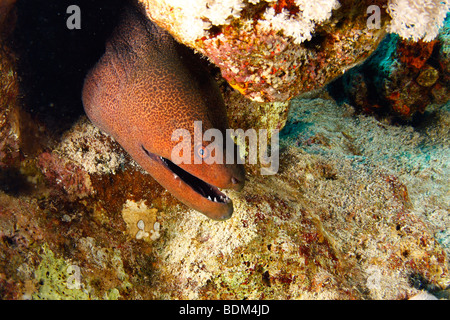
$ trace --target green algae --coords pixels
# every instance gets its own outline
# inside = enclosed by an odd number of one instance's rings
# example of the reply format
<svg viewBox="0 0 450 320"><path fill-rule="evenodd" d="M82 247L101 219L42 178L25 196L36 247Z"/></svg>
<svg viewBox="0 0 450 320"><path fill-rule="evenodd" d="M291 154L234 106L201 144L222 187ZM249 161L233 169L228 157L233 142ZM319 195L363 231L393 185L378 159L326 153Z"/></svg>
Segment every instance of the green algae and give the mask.
<svg viewBox="0 0 450 320"><path fill-rule="evenodd" d="M75 282L80 280L75 278L72 270L74 266L69 262L61 258L57 258L47 245L42 246L41 262L35 271L35 280L39 287L37 291L32 296L33 299L38 300L70 300L74 299L79 300L85 300L90 298L89 293L85 290L81 284Z"/></svg>
<svg viewBox="0 0 450 320"><path fill-rule="evenodd" d="M108 291L108 293L105 293L105 295L104 299L107 300L118 300L121 296L119 290L117 288L113 288Z"/></svg>
<svg viewBox="0 0 450 320"><path fill-rule="evenodd" d="M83 277L78 266L65 259L57 257L53 251L51 251L47 244L43 244L41 256L42 259L35 271L35 281L38 287L36 292L31 297L36 300L78 300L97 299L92 287L89 283L89 279L83 282ZM113 269L117 272L117 277L121 282L120 286L111 288L103 293L102 299L109 300L119 300L122 296L121 291L131 290L132 285L128 280L128 276L124 270L123 263L120 257L120 252L115 249L110 258Z"/></svg>

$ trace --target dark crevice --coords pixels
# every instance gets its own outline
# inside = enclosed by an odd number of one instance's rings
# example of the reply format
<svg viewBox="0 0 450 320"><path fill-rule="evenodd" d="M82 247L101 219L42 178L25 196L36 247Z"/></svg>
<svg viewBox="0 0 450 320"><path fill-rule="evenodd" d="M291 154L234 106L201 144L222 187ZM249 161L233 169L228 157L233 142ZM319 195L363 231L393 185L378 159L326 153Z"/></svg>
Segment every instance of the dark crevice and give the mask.
<svg viewBox="0 0 450 320"><path fill-rule="evenodd" d="M17 0L16 7L17 22L11 41L11 46L17 54L18 60L18 70L22 102L25 110L48 127L49 131L58 134L69 128L84 112L81 99L81 95L84 79L88 71L99 59L104 52L107 39L118 22L118 17L126 1L122 0L60 0L56 1L38 0ZM66 24L67 19L71 16L71 12L67 13L67 8L71 5L77 5L80 9L81 29L69 29Z"/></svg>

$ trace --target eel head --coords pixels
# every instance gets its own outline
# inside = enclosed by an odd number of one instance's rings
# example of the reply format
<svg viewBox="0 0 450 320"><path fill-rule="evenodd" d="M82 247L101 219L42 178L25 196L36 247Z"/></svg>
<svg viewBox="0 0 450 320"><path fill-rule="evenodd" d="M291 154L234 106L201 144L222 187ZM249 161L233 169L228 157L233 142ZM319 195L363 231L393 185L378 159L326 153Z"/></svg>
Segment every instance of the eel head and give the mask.
<svg viewBox="0 0 450 320"><path fill-rule="evenodd" d="M231 217L233 210L232 200L219 189L242 189L245 175L243 164L225 162L226 146L221 149L215 148L215 159L223 159L210 164L205 161L196 164L195 157L203 155L210 142L203 142L199 145L194 145L196 135L205 133L207 129L217 129L225 136L228 125L225 105L218 87L213 78L190 50L179 44L165 31L148 20L136 8L128 8L107 44L104 54L85 79L82 98L86 113L93 123L116 139L138 164L148 172L175 197L185 204L215 220L223 220ZM180 142L172 141L173 132L178 129L185 129L191 139L186 139L186 152L190 151L190 162L176 164L171 157L172 151ZM195 131L194 124L197 120L203 124L200 132ZM234 155L237 148L233 142Z"/></svg>

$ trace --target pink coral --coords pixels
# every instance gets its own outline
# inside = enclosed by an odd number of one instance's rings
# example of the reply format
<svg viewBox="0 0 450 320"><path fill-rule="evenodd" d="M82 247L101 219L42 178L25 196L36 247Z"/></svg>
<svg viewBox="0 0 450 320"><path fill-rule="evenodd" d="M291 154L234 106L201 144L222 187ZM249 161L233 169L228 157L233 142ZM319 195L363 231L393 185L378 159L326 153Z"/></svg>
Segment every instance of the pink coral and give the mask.
<svg viewBox="0 0 450 320"><path fill-rule="evenodd" d="M53 153L43 152L38 158L38 165L49 183L62 189L72 198L82 198L90 195L93 191L89 174L73 163L63 159Z"/></svg>

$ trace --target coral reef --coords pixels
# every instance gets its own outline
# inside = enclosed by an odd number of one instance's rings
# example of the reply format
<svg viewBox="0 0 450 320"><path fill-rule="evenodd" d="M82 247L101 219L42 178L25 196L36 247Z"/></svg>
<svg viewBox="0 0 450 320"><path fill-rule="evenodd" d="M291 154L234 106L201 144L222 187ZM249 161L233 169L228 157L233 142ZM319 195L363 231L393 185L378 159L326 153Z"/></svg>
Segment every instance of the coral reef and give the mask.
<svg viewBox="0 0 450 320"><path fill-rule="evenodd" d="M234 1L207 6L206 2L198 1L187 6L179 1L142 1L150 18L169 31L180 41L192 47L206 56L221 69L222 75L232 86L247 97L255 101L285 101L300 93L319 87L341 74L346 69L368 56L376 47L384 31L374 29L368 30L366 26L366 4L362 3L355 4L350 1L343 1L338 9L336 1L323 1L308 5L305 1L269 2L262 1L250 2ZM387 22L387 15L382 15L383 24ZM225 19L216 18L217 14L223 15ZM227 11L232 13L228 20ZM333 8L335 12L330 16Z"/></svg>
<svg viewBox="0 0 450 320"><path fill-rule="evenodd" d="M43 174L50 184L55 184L54 187L59 186L70 198L83 198L93 193L92 185L88 173L75 165L53 154L45 152L38 156L38 166L41 170Z"/></svg>
<svg viewBox="0 0 450 320"><path fill-rule="evenodd" d="M434 115L421 125L415 128L411 126L393 126L362 115L354 116L355 109L347 105L347 109L339 110L331 103L321 104L327 108L319 113L312 113L308 109L315 106L318 101L312 100L310 102L302 101L301 111L291 117L282 135L282 141L288 144L294 142L311 153L318 154L329 153L346 154L351 158L360 159L361 163L372 163L398 175L399 180L405 184L415 214L432 226L433 232L440 243L445 246L445 235L450 224L448 213L449 202L447 181L449 177L449 160L448 147L450 130L448 126L450 106L448 102L444 107L433 111ZM320 120L328 124L323 128L316 124ZM326 119L321 113L326 114Z"/></svg>
<svg viewBox="0 0 450 320"><path fill-rule="evenodd" d="M137 203L133 202L134 201L127 200L122 211L122 216L127 225L127 233L132 237L139 240L143 239L147 241L153 241L158 239L160 235L160 223L156 221L158 210L154 208L148 208L142 200Z"/></svg>
<svg viewBox="0 0 450 320"><path fill-rule="evenodd" d="M448 69L449 58L444 52L444 48L448 48L448 27L450 23L450 14L437 39L429 42L419 41L402 40L399 36L391 34L384 39L377 50L361 65L354 68L341 77L332 82L328 87L329 91L338 101L349 103L364 112L397 117L410 121L415 115L424 113L427 107L434 104L439 105L445 104L450 98L449 90Z"/></svg>
<svg viewBox="0 0 450 320"><path fill-rule="evenodd" d="M231 128L239 128L244 130L253 129L264 129L268 130L268 138L269 140L274 129L281 130L285 125L288 114L289 106L289 102L268 102L264 103L252 101L246 98L241 94L235 90L231 89L228 85L222 83L222 90L225 102L227 106L227 114L229 123Z"/></svg>
<svg viewBox="0 0 450 320"><path fill-rule="evenodd" d="M35 281L40 284L39 291L33 293L33 299L49 299L53 300L58 299L88 299L89 297L85 290L78 288L77 284L72 282L73 288L69 285L72 272L70 271L71 265L63 259L55 257L54 253L45 244L42 248L41 260L35 271ZM23 297L28 299L28 296Z"/></svg>
<svg viewBox="0 0 450 320"><path fill-rule="evenodd" d="M14 25L14 15L12 12L14 1L7 1L0 4L0 169L8 163L13 162L13 159L18 157L18 144L19 138L18 134L19 128L17 110L18 82L15 67L15 58L14 54L6 44L7 40L10 35L12 26Z"/></svg>
<svg viewBox="0 0 450 320"><path fill-rule="evenodd" d="M403 67L389 84L390 93L399 91L399 99L409 95L410 90L400 78L413 79L427 93L426 104L433 97L440 107L424 105L429 114L421 123L396 125L356 112L358 108L374 106L367 103L368 96L379 95L368 84L357 87L358 94L339 106L322 91L286 102L259 103L245 98L222 82L232 128L280 128L280 171L272 176L259 176L259 165L247 165L247 184L242 192L228 192L235 205L234 217L225 222L213 221L179 203L135 163L112 138L96 129L84 116L65 117L62 122L40 122L49 113L62 114L74 103L64 93L54 104L40 109L41 117L36 117L18 95L30 93L17 73L17 63L22 57L13 52L0 36L0 250L0 299L407 299L428 298L449 299L450 211L449 190L450 106L447 98L449 67L448 20L436 41L412 43L391 34L378 50L386 50L382 65L369 58L370 68L387 75L394 62ZM340 7L332 11L334 1L319 1L326 4L321 15L310 20L310 39L295 45L285 29L266 33L273 43L272 67L281 68L297 46L305 47L318 64L312 63L301 83L287 78L278 70L271 76L271 85L289 80L290 94L274 92L276 97L259 93L272 87L248 86L247 95L267 100L285 100L300 86L299 92L323 84L335 62L337 74L366 55L375 47L380 35L355 32L364 19L358 15L367 2L354 9L354 16L346 17L353 1L339 1ZM208 34L194 44L211 43L224 36L224 49L229 47L229 39L258 39L240 28L241 18L259 19L266 15L299 15L297 4L304 1L248 1L222 1L231 8L223 26L206 24ZM339 52L332 55L328 40L333 35L336 39L334 50L345 44ZM265 71L264 66L269 60L262 57L256 73ZM230 54L247 52L246 46L236 46ZM254 61L257 49L241 62ZM212 4L208 14L221 11ZM287 45L277 53L277 44ZM421 111L419 107L410 107L411 112ZM238 80L233 86L243 91ZM323 65L328 53L330 65ZM345 24L332 29L332 23ZM220 16L210 22L221 23ZM298 37L309 37L307 32Z"/></svg>
<svg viewBox="0 0 450 320"><path fill-rule="evenodd" d="M402 37L416 39L423 38L428 41L435 37L449 7L448 2L430 0L423 6L412 0L370 1L347 1L325 0L311 2L302 0L288 1L263 0L247 1L240 0L220 1L210 1L198 0L189 2L174 0L161 1L149 0L140 0L150 18L171 33L178 40L202 53L221 69L222 75L233 87L250 99L261 102L285 101L301 93L319 88L369 56L375 49L382 38L388 25L389 32L398 32ZM379 9L388 6L388 13L380 11L375 28L368 27L367 8L374 5ZM420 20L420 23L413 24L407 19ZM406 7L409 15L403 14Z"/></svg>
<svg viewBox="0 0 450 320"><path fill-rule="evenodd" d="M216 223L203 218L193 212L175 223L166 223L166 241L161 258L166 266L159 271L165 276L165 282L175 285L177 293L168 290L160 297L257 299L316 298L350 298L397 299L411 297L418 289L411 284L416 274L421 274L424 279L441 279L440 285L432 281L427 285L435 291L449 286L447 255L432 235L443 227L449 228L446 178L448 174L448 157L445 152L448 141L444 122L432 126L430 132L421 133L386 125L380 126L376 120L360 116L355 119L349 116L333 102L317 99L293 101L288 122L283 132L283 144L287 149L282 153L281 172L272 178L249 177L248 186L241 195L235 195L237 210L235 217L226 225ZM424 154L415 148L429 141L436 141L436 154ZM426 218L427 226L420 218L440 210L439 217L447 221L430 227L432 220ZM426 167L432 163L446 171L433 174ZM402 145L399 150L391 153L381 150L392 150L393 145ZM433 194L433 202L424 198L424 194ZM448 110L442 115L448 119Z"/></svg>
<svg viewBox="0 0 450 320"><path fill-rule="evenodd" d="M248 175L248 184L242 193L228 192L235 203L235 215L226 223L213 221L175 201L154 182L143 183L150 177L127 162L107 174L103 169L89 174L95 193L82 198L51 194L48 189L62 190L57 184L48 184L49 179L59 179L56 175L46 175L33 181L37 186L32 193L15 196L0 193L1 262L0 267L0 291L3 298L29 298L152 299L403 299L413 297L424 290L438 297L450 284L448 253L449 203L446 197L448 176L448 108L438 109L432 122L419 131L382 124L372 118L354 115L352 111L341 108L330 100L317 99L292 101L288 121L282 132L280 172L273 176ZM83 143L97 145L113 143L94 133ZM73 156L71 151L54 158L67 160ZM112 148L119 158L124 151ZM51 169L55 162L45 162ZM87 146L81 152L89 154ZM80 137L72 131L71 137ZM75 127L83 133L82 126Z"/></svg>
<svg viewBox="0 0 450 320"><path fill-rule="evenodd" d="M390 32L396 33L404 39L410 39L414 41L417 41L422 39L427 42L435 39L439 32L439 28L443 26L443 22L450 8L450 3L447 1L437 1L429 0L425 1L413 0L391 0L388 5L388 11L393 18L388 28L389 33Z"/></svg>
<svg viewBox="0 0 450 320"><path fill-rule="evenodd" d="M115 173L118 168L125 162L125 157L115 152L116 147L111 138L106 133L102 132L89 121L85 118L83 118L73 125L71 129L65 132L55 150L56 154L64 154L76 165L82 167L85 172L92 174L97 173L102 174Z"/></svg>

